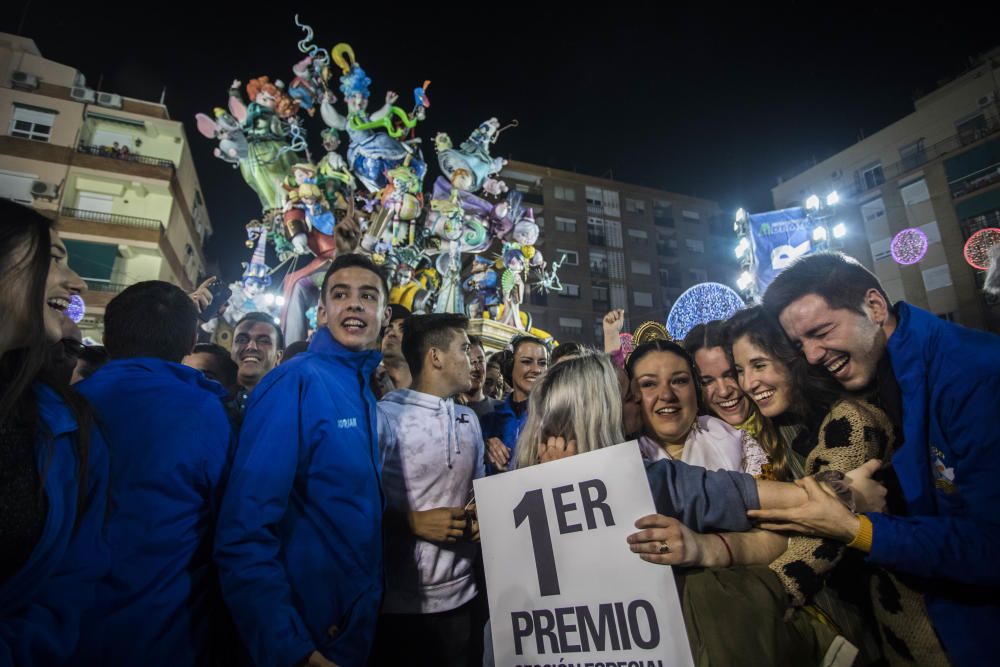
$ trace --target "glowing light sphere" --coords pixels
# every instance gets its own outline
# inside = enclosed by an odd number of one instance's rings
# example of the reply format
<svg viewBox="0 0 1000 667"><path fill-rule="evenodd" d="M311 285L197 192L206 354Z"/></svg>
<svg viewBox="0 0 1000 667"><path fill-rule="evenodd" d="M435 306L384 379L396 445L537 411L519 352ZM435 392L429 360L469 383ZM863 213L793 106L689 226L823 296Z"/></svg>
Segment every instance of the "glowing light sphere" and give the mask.
<svg viewBox="0 0 1000 667"><path fill-rule="evenodd" d="M77 294L73 294L70 298L70 303L65 312L66 316L75 323L79 323L83 318L85 314L85 304L82 298Z"/></svg>
<svg viewBox="0 0 1000 667"><path fill-rule="evenodd" d="M967 262L973 267L979 270L987 270L990 263L989 253L992 248L1000 243L1000 228L984 228L974 233L967 241L964 248L964 255Z"/></svg>
<svg viewBox="0 0 1000 667"><path fill-rule="evenodd" d="M719 283L707 282L693 286L680 295L672 307L665 324L672 339L681 340L696 325L719 319L724 320L745 307L745 303L734 289Z"/></svg>
<svg viewBox="0 0 1000 667"><path fill-rule="evenodd" d="M902 265L911 265L920 261L926 253L928 246L928 239L924 232L916 228L907 228L897 233L891 241L890 250L893 260Z"/></svg>

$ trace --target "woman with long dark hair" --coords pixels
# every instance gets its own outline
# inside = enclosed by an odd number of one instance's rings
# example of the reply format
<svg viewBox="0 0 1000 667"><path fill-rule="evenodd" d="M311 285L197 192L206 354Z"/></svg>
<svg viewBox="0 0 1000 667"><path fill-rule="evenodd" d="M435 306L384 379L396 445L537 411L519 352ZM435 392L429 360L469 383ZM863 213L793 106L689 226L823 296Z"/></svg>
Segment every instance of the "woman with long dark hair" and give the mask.
<svg viewBox="0 0 1000 667"><path fill-rule="evenodd" d="M34 210L0 199L0 459L0 664L33 665L63 664L72 654L78 639L78 619L92 603L93 583L106 572L109 560L101 534L107 488L107 451L104 443L94 429L84 402L59 381L47 378L44 366L47 350L61 338L61 321L73 295L83 291L86 285L68 265L66 249L49 220Z"/></svg>
<svg viewBox="0 0 1000 667"><path fill-rule="evenodd" d="M762 415L758 407L743 391L739 384L728 341L725 323L720 319L696 326L684 337L683 346L694 361L700 378L705 410L735 428L749 433L761 446L769 459L761 474L763 478L779 481L787 481L803 476L802 458L792 451L790 445L794 435L785 429L779 430L770 419Z"/></svg>

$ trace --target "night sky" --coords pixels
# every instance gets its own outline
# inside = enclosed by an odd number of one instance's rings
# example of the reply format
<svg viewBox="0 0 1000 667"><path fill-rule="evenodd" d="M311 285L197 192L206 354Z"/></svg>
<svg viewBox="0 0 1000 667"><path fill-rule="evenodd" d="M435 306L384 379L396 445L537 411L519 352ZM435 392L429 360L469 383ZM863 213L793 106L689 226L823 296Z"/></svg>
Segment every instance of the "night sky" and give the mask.
<svg viewBox="0 0 1000 667"><path fill-rule="evenodd" d="M1000 43L993 22L977 7L949 3L937 10L830 4L822 16L805 16L802 2L779 9L732 9L713 3L700 10L608 3L608 10L582 10L583 3L551 8L548 3L484 5L463 15L461 5L408 4L418 9L410 15L397 3L299 3L300 20L312 25L322 48L346 40L373 81L370 109L381 107L387 88L400 92L400 106L410 108L413 88L430 78L428 119L417 128L432 168L424 190L436 175L431 138L445 130L457 144L481 121L496 115L503 125L516 118L521 126L502 134L493 154L718 200L725 209L770 209L770 191L779 175L791 176L912 111L912 98L968 67L970 57ZM219 262L228 281L239 277L239 261L246 259L243 224L260 213L256 197L236 171L210 154L215 143L197 133L193 114L226 105L229 82L264 75L290 82L302 32L293 23L294 3L274 3L269 15L241 3L130 3L114 10L111 3L81 2L72 6L38 0L6 4L0 30L32 37L45 57L82 70L90 87L142 99L158 100L164 88L171 117L184 121L215 232L206 248L209 260ZM318 114L306 123L315 160L322 154L317 135L323 126Z"/></svg>

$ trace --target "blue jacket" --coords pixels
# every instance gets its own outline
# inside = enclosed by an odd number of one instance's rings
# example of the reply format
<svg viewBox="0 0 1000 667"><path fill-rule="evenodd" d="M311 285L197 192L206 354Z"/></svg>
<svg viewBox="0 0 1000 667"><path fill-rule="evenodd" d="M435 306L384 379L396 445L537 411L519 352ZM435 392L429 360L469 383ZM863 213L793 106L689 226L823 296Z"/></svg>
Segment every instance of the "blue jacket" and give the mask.
<svg viewBox="0 0 1000 667"><path fill-rule="evenodd" d="M79 639L81 617L93 604L95 584L107 573L110 564L108 550L101 533L101 526L105 515L108 474L108 456L106 446L97 429L93 430L88 450L86 508L75 531L79 482L78 475L77 424L69 409L59 396L47 386L37 383L34 388L38 414L45 431L38 436L37 461L39 473L44 475L44 490L48 501L46 518L41 538L23 567L0 586L0 667L68 664Z"/></svg>
<svg viewBox="0 0 1000 667"><path fill-rule="evenodd" d="M485 442L494 437L499 438L506 446L510 453L507 469L512 470L515 466L516 445L518 437L526 422L528 412L526 408L519 416L515 413L513 406L513 393L502 402L497 403L492 413L480 418L481 428ZM489 464L486 469L490 473L496 472Z"/></svg>
<svg viewBox="0 0 1000 667"><path fill-rule="evenodd" d="M308 351L268 373L250 396L230 480L222 505L216 547L224 594L249 654L258 667L290 667L316 650L340 666L364 666L372 644L382 591L382 527L383 501L379 465L376 401L367 381L382 358L378 351L351 352L336 342L325 327L314 335Z"/></svg>
<svg viewBox="0 0 1000 667"><path fill-rule="evenodd" d="M907 517L872 513L873 541L870 560L885 567L922 578L913 585L924 592L929 616L951 661L955 666L992 664L997 653L990 639L1000 627L1000 426L997 421L1000 404L1000 337L954 325L918 308L902 303L897 305L898 326L887 342L893 373L901 390L903 444L891 459L905 498Z"/></svg>
<svg viewBox="0 0 1000 667"><path fill-rule="evenodd" d="M105 532L112 551L112 570L98 587L96 605L83 624L84 633L74 665L194 665L215 659L226 620L212 555L214 528L233 437L221 400L226 394L218 383L207 380L199 370L154 358L132 358L111 361L76 387L94 407L111 451L110 509Z"/></svg>

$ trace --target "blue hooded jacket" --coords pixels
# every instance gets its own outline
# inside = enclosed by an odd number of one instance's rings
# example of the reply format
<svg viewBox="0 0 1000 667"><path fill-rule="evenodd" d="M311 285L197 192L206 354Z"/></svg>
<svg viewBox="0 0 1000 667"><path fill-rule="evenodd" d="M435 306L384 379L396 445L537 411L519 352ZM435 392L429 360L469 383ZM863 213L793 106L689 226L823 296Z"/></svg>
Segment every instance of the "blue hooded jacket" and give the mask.
<svg viewBox="0 0 1000 667"><path fill-rule="evenodd" d="M96 607L84 617L84 633L74 665L194 665L216 660L227 622L212 556L214 527L233 439L222 401L226 393L218 383L206 379L199 370L155 358L131 358L111 361L76 386L94 407L111 452L110 509L105 530L111 550L112 569L97 588Z"/></svg>
<svg viewBox="0 0 1000 667"><path fill-rule="evenodd" d="M906 582L923 592L931 621L954 666L993 664L997 652L990 639L1000 627L1000 426L997 421L1000 404L1000 337L951 324L927 312L904 303L897 304L898 324L887 345L893 373L901 391L903 444L891 459L907 505L907 516L868 514L873 524L873 543L869 558L874 563L921 578Z"/></svg>
<svg viewBox="0 0 1000 667"><path fill-rule="evenodd" d="M97 429L93 430L88 449L86 507L77 524L78 474L77 424L67 405L53 390L41 383L34 386L39 418L44 427L37 440L37 468L42 477L48 504L42 536L24 566L0 586L0 667L68 664L79 639L81 617L93 605L95 584L109 570L109 553L100 531L105 514L108 476L108 455L106 446Z"/></svg>
<svg viewBox="0 0 1000 667"><path fill-rule="evenodd" d="M520 433L526 423L528 412L527 408L517 415L513 406L513 393L496 405L493 412L480 418L481 428L485 442L494 437L498 438L506 445L510 455L506 469L511 470L515 468L516 444ZM496 472L491 465L487 465L487 473L492 474Z"/></svg>
<svg viewBox="0 0 1000 667"><path fill-rule="evenodd" d="M314 337L308 350L267 374L251 394L218 526L216 553L225 597L251 659L260 667L291 667L316 650L342 667L365 666L372 644L382 591L382 528L383 500L379 466L376 403L368 381L382 357L375 351L353 352L340 345L324 327Z"/></svg>

